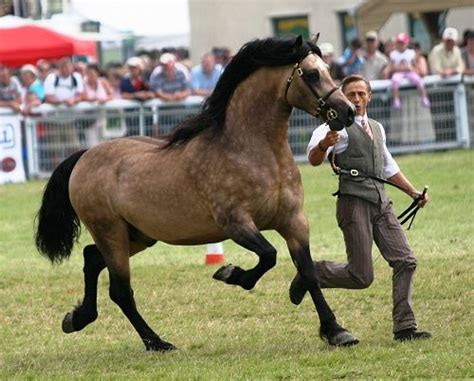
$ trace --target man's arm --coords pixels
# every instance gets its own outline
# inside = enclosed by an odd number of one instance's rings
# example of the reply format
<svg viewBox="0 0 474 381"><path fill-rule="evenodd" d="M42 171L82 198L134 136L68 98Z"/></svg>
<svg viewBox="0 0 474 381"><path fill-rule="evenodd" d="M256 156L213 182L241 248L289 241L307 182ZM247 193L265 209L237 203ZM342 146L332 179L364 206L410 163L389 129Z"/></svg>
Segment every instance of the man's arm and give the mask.
<svg viewBox="0 0 474 381"><path fill-rule="evenodd" d="M339 135L337 131L333 131L329 130L324 138L315 146L309 151L308 158L311 165L316 166L320 165L326 157L326 153L328 149L336 144L339 140Z"/></svg>
<svg viewBox="0 0 474 381"><path fill-rule="evenodd" d="M415 199L422 194L422 193L417 190L405 176L400 170L399 172L387 179L402 188L406 194ZM429 197L426 192L424 196L419 203L420 207L424 207L429 201Z"/></svg>
<svg viewBox="0 0 474 381"><path fill-rule="evenodd" d="M0 107L7 107L12 109L13 111L18 113L21 112L21 108L20 107L21 103L21 99L20 97L16 98L17 99L6 101L0 101Z"/></svg>

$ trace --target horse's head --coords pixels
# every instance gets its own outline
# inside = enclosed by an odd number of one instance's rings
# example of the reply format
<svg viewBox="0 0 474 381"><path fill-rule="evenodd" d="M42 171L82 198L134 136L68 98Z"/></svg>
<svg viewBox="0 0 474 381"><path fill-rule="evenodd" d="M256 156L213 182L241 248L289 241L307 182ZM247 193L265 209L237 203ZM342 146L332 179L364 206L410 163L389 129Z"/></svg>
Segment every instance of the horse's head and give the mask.
<svg viewBox="0 0 474 381"><path fill-rule="evenodd" d="M336 85L331 77L326 64L319 55L319 48L313 50L306 50L301 59L294 64L285 89L285 99L292 106L296 107L324 120L329 126L331 130L340 130L351 125L354 121L355 111L354 105L350 102ZM304 44L300 35L295 41L295 49L302 49ZM310 42L315 47L319 34Z"/></svg>

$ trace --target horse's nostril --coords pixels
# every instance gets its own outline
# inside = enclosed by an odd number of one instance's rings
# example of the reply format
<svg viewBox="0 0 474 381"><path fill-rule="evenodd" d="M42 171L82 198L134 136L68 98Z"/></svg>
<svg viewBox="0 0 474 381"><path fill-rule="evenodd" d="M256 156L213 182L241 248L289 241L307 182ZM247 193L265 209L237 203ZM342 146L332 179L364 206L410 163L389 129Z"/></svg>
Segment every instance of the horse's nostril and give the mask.
<svg viewBox="0 0 474 381"><path fill-rule="evenodd" d="M354 122L355 114L355 109L352 105L350 108L349 106L349 109L347 113L349 121L351 121L352 124Z"/></svg>

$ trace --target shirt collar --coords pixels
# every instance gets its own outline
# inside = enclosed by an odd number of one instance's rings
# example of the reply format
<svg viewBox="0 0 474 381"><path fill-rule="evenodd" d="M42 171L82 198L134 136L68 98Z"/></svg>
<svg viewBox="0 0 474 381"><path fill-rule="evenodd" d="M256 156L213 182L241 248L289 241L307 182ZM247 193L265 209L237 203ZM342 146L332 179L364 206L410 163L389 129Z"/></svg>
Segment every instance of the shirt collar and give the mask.
<svg viewBox="0 0 474 381"><path fill-rule="evenodd" d="M360 127L362 124L362 120L365 120L366 123L368 123L368 118L366 112L363 116L357 115L355 116L355 120L354 120L356 124Z"/></svg>

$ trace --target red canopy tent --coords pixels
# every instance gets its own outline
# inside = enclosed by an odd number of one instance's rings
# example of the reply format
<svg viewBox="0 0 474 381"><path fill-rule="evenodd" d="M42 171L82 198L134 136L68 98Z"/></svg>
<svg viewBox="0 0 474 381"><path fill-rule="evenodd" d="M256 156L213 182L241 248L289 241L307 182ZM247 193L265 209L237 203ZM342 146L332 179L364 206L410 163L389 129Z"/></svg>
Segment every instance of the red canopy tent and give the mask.
<svg viewBox="0 0 474 381"><path fill-rule="evenodd" d="M77 39L56 32L50 29L32 25L10 28L0 28L0 63L12 67L18 67L24 64L35 64L40 58L49 59L57 59L66 56L83 55L97 58L97 53L96 42Z"/></svg>

